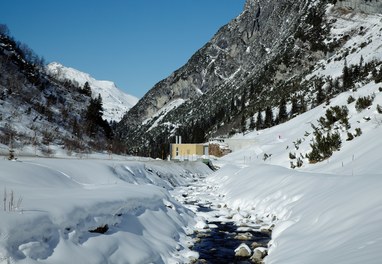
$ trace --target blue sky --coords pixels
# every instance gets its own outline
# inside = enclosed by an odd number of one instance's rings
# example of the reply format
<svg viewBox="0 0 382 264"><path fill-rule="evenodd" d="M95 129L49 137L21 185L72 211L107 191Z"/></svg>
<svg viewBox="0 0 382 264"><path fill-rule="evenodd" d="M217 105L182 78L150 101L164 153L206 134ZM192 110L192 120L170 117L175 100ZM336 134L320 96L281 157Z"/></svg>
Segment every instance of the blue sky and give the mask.
<svg viewBox="0 0 382 264"><path fill-rule="evenodd" d="M56 61L66 66L75 68L88 73L97 79L114 81L118 87L130 94L141 97L158 82L186 63L193 53L203 46L217 31L221 27L241 13L245 0L116 0L108 1L94 0L90 1L78 0L53 1L49 0L28 1L24 0L3 1L0 10L0 23L7 24L15 39L25 43L48 62Z"/></svg>

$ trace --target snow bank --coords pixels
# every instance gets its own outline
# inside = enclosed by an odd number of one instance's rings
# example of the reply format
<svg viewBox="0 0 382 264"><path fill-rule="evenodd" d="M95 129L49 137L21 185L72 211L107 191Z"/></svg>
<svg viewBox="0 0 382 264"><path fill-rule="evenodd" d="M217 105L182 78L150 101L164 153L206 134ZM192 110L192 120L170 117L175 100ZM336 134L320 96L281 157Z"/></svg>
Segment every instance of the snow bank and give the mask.
<svg viewBox="0 0 382 264"><path fill-rule="evenodd" d="M260 217L277 218L276 226L273 232L270 250L264 262L269 263L380 263L382 256L382 195L382 176L381 149L382 115L376 111L377 105L382 105L382 94L377 83L371 82L352 92L346 92L332 99L329 106L321 105L277 127L234 137L238 140L247 141L247 146L217 161L221 169L207 179L210 185L219 186L218 192L224 195L224 202L232 208L239 208L245 210L254 209ZM309 152L313 136L311 124L317 125L317 119L325 114L328 107L347 105L349 112L350 133L357 127L362 128L362 135L350 141L346 141L346 130L338 130L342 137L342 145L340 151L335 151L329 159L316 164L309 164L304 154ZM355 98L372 95L374 100L371 106L360 112L356 111L354 102L348 105L347 100L350 94ZM296 152L304 161L303 167L294 170L290 169L289 152ZM295 146L298 139L302 140L297 150ZM263 158L264 154L270 156L264 162Z"/></svg>
<svg viewBox="0 0 382 264"><path fill-rule="evenodd" d="M204 164L196 163L177 164L168 162L152 161L141 162L135 161L100 160L36 159L24 159L20 162L0 160L0 188L5 194L7 207L5 212L2 204L0 214L1 221L0 230L0 263L157 263L185 262L181 252L188 252L186 234L186 227L194 224L192 214L169 195L168 190L185 182L197 174L209 173L209 169ZM14 206L10 212L8 205L11 200L11 192L13 192ZM89 232L103 229L107 232ZM17 204L21 196L22 202ZM173 253L179 251L178 255Z"/></svg>
<svg viewBox="0 0 382 264"><path fill-rule="evenodd" d="M272 235L271 247L266 263L378 263L382 257L380 249L382 245L382 225L378 224L382 221L382 197L380 193L382 186L381 175L370 175L346 176L300 172L265 164L255 164L244 168L229 166L224 167L209 180L214 184L219 184L227 202L232 208L249 209L255 208L259 215L274 215L280 218Z"/></svg>

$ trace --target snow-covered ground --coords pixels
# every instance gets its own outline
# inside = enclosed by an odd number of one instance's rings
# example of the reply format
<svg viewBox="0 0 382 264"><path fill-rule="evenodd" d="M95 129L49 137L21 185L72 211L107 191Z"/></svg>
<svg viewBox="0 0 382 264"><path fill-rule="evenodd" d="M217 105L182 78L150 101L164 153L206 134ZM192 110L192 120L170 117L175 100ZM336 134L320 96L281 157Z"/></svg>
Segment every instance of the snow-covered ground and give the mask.
<svg viewBox="0 0 382 264"><path fill-rule="evenodd" d="M88 74L69 67L66 67L56 62L52 62L47 67L47 71L58 78L64 80L71 80L76 82L82 87L87 81L92 89L92 96L97 97L100 93L103 101L104 115L104 119L109 121L113 120L117 122L121 120L124 114L138 102L138 98L134 96L125 93L118 88L114 82L101 80L97 80L92 77Z"/></svg>
<svg viewBox="0 0 382 264"><path fill-rule="evenodd" d="M359 88L355 91L343 93L331 100L330 105L322 105L278 126L258 132L235 136L235 140L248 141L248 146L214 162L222 168L206 180L207 184L215 188L214 193L223 197L221 202L231 208L254 211L254 216L276 216L276 220L268 255L265 259L265 263L380 263L382 258L382 174L382 115L377 110L377 105L382 105L382 93L379 89L380 85L372 82ZM318 125L317 119L325 114L326 110L335 105L346 105L349 110L350 133L354 133L355 128L362 128L362 135L346 142L347 132L338 125L342 140L341 151L335 151L329 159L311 165L305 155L311 149L310 145L313 141L312 124ZM347 99L351 94L355 99L365 96L374 96L373 105L360 112L356 111L354 102L348 104ZM290 168L290 152L295 153L303 159L303 167L294 170ZM264 153L269 156L264 162Z"/></svg>
<svg viewBox="0 0 382 264"><path fill-rule="evenodd" d="M0 160L0 179L3 201L0 212L0 263L175 263L184 262L187 257L188 249L187 226L192 226L194 221L191 213L170 196L168 190L187 182L198 174L210 173L208 167L200 163L175 163L159 161L127 161L122 159L63 159L19 158L19 161ZM105 234L91 232L106 225L108 228Z"/></svg>

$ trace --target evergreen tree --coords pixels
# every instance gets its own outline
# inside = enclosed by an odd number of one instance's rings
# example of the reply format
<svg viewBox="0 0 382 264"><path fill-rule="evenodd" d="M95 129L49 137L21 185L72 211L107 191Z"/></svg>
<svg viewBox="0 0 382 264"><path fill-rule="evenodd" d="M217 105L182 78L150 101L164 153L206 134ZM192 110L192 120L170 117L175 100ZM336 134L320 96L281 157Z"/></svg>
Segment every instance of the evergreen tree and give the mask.
<svg viewBox="0 0 382 264"><path fill-rule="evenodd" d="M97 98L91 98L85 114L86 126L86 131L89 136L93 137L97 134L98 127L102 127L104 122L102 118L103 114L102 98L100 94L99 94Z"/></svg>
<svg viewBox="0 0 382 264"><path fill-rule="evenodd" d="M321 104L325 101L326 97L323 91L321 82L316 82L316 89L317 93L316 96L315 105L317 106Z"/></svg>
<svg viewBox="0 0 382 264"><path fill-rule="evenodd" d="M232 96L230 109L231 111L232 114L236 109L235 104L235 100L234 96Z"/></svg>
<svg viewBox="0 0 382 264"><path fill-rule="evenodd" d="M264 125L263 117L262 116L262 112L261 114L262 110L260 109L259 109L256 121L256 129L259 130L263 129Z"/></svg>
<svg viewBox="0 0 382 264"><path fill-rule="evenodd" d="M290 116L292 117L300 112L300 108L298 104L298 101L296 97L293 97L291 100L291 107Z"/></svg>
<svg viewBox="0 0 382 264"><path fill-rule="evenodd" d="M82 93L90 97L92 94L91 88L88 82L85 82L85 83L81 91Z"/></svg>
<svg viewBox="0 0 382 264"><path fill-rule="evenodd" d="M243 133L245 132L247 128L246 127L246 120L245 115L243 112L241 119L241 132Z"/></svg>
<svg viewBox="0 0 382 264"><path fill-rule="evenodd" d="M250 130L253 130L257 127L256 126L255 120L253 114L250 119L250 125L249 126Z"/></svg>
<svg viewBox="0 0 382 264"><path fill-rule="evenodd" d="M328 83L326 91L327 99L331 98L334 93L334 83L332 78L330 77L328 77L327 80L327 85Z"/></svg>
<svg viewBox="0 0 382 264"><path fill-rule="evenodd" d="M343 83L343 87L342 91L346 91L352 88L353 84L353 82L350 69L349 68L347 65L347 63L346 59L345 59L343 71L342 70L343 76L342 75Z"/></svg>
<svg viewBox="0 0 382 264"><path fill-rule="evenodd" d="M284 97L280 100L279 109L278 119L279 123L283 123L283 122L287 121L288 117L287 109L286 105L286 101Z"/></svg>
<svg viewBox="0 0 382 264"><path fill-rule="evenodd" d="M273 112L271 107L269 106L267 106L265 111L265 115L264 126L268 128L273 126L274 122Z"/></svg>
<svg viewBox="0 0 382 264"><path fill-rule="evenodd" d="M375 76L374 78L375 82L375 83L379 83L382 82L382 67L381 67L378 72Z"/></svg>

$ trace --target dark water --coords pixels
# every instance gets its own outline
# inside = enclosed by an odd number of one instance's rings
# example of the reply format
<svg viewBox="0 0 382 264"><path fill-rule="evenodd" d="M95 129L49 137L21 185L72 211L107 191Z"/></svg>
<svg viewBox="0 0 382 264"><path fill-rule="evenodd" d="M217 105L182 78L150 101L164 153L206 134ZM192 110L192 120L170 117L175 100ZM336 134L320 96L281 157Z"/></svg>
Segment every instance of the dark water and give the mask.
<svg viewBox="0 0 382 264"><path fill-rule="evenodd" d="M245 243L252 249L250 245L254 242L257 242L265 246L271 240L269 235L254 231L238 232L235 224L231 222L224 223L218 222L210 222L210 224L215 224L218 228L212 228L210 232L195 234L195 237L200 237L200 242L194 244L193 250L199 252L199 259L197 263L251 263L249 258L243 258L235 257L235 253L234 251L240 244ZM236 234L247 233L247 232L253 235L250 239L244 241L235 239Z"/></svg>

